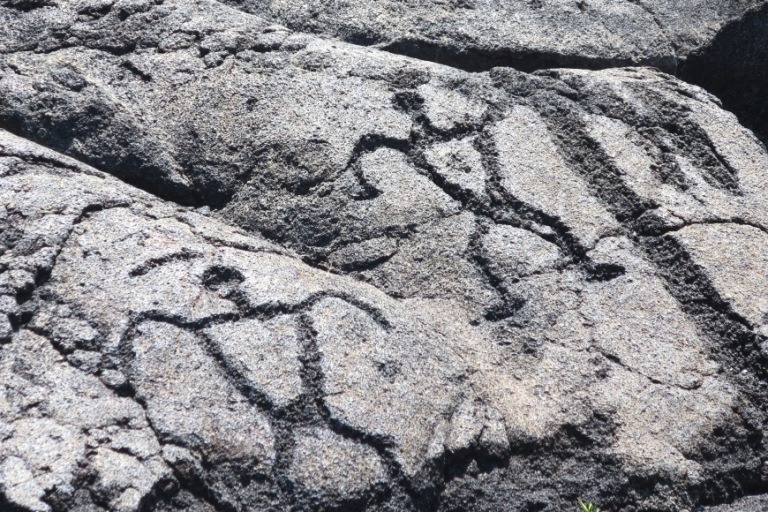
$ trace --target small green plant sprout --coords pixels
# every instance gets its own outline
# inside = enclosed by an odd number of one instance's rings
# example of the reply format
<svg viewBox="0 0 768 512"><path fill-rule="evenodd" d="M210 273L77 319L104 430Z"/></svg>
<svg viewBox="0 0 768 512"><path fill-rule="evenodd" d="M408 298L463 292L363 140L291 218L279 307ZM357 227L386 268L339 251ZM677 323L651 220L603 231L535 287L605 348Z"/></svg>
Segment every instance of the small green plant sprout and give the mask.
<svg viewBox="0 0 768 512"><path fill-rule="evenodd" d="M581 512L605 512L591 502L584 502L581 498L577 498L580 509Z"/></svg>

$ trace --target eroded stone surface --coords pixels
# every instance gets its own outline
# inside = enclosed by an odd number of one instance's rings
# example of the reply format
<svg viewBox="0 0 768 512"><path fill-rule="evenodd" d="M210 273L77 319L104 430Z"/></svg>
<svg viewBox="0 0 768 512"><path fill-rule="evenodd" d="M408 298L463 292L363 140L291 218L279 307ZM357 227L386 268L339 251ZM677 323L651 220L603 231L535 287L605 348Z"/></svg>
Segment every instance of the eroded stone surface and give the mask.
<svg viewBox="0 0 768 512"><path fill-rule="evenodd" d="M289 0L224 0L229 4L259 15L273 18L297 30L326 34L357 44L376 45L391 51L473 70L489 69L493 66L510 66L528 70L549 67L600 67L644 64L671 70L692 51L710 41L725 23L762 2L756 1L729 2L696 0L682 4L667 0L616 0L596 2L562 1L515 1L469 0L404 2L387 0L374 3L309 1L298 4Z"/></svg>
<svg viewBox="0 0 768 512"><path fill-rule="evenodd" d="M114 510L137 510L142 499L171 479L171 471L160 455L160 445L151 429L145 412L135 400L118 396L93 376L76 368L44 338L27 330L21 330L13 336L13 342L2 350L2 377L3 385L1 417L3 433L2 456L2 489L8 503L25 509L47 511L77 500L79 482L88 477L96 480L93 489L97 503Z"/></svg>
<svg viewBox="0 0 768 512"><path fill-rule="evenodd" d="M313 429L304 431L297 431L296 444L291 455L292 461L289 476L292 482L302 491L319 496L315 506L323 509L329 502L350 507L355 506L361 507L374 498L387 479L386 471L377 454L372 448L346 439L327 430Z"/></svg>
<svg viewBox="0 0 768 512"><path fill-rule="evenodd" d="M766 333L768 321L768 303L761 290L766 288L768 272L768 256L765 252L765 246L768 235L764 230L754 226L739 224L696 224L684 228L672 235L692 252L694 259L703 269L719 293L733 308L739 314L760 331Z"/></svg>
<svg viewBox="0 0 768 512"><path fill-rule="evenodd" d="M0 34L0 124L22 136L0 131L0 380L3 389L0 503L33 510L488 510L513 502L532 510L565 510L586 495L610 510L675 510L730 501L750 489L764 489L765 362L764 257L768 156L761 144L707 93L651 69L553 70L528 74L506 68L476 74L297 33L211 1L3 3L0 15L13 29ZM141 191L80 162L85 162L147 190Z"/></svg>

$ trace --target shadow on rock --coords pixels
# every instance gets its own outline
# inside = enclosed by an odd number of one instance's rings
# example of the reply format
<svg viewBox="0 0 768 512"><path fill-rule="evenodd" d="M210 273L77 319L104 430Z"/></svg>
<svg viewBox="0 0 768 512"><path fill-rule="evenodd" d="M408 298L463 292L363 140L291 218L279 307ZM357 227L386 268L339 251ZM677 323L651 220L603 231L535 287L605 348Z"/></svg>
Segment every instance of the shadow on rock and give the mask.
<svg viewBox="0 0 768 512"><path fill-rule="evenodd" d="M723 28L714 40L700 51L690 56L680 69L679 74L682 79L703 87L720 98L725 108L735 113L743 124L752 129L765 145L768 141L768 5L763 5Z"/></svg>

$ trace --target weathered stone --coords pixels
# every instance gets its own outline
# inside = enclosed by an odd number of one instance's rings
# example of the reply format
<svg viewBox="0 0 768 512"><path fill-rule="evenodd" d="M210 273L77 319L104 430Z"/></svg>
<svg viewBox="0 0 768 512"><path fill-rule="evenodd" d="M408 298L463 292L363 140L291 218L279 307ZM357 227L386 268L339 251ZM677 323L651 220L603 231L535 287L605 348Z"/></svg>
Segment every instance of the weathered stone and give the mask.
<svg viewBox="0 0 768 512"><path fill-rule="evenodd" d="M101 384L97 378L73 367L52 347L49 341L23 329L14 335L13 342L3 349L0 358L0 371L2 375L2 400L0 404L0 424L4 433L0 456L3 460L1 485L7 502L25 509L46 511L51 510L52 501L64 504L72 500L78 483L86 472L94 475L98 483L93 490L103 497L105 504L116 510L138 510L140 502L171 476L169 469L159 457L160 446L155 439L142 407L131 399L117 396Z"/></svg>
<svg viewBox="0 0 768 512"><path fill-rule="evenodd" d="M766 489L765 446L766 313L764 240L768 221L768 154L757 139L705 91L649 68L468 72L390 53L409 38L429 41L459 11L467 15L466 30L485 34L466 46L517 45L532 69L547 61L597 67L640 62L669 65L709 39L720 24L749 6L711 2L674 9L661 1L645 9L634 3L497 7L523 16L488 24L488 6L414 5L394 22L395 2L325 5L310 24L293 4L249 4L256 17L213 1L49 1L0 3L0 117L0 180L0 505L28 510L501 510L567 510L582 495L610 510L691 510ZM292 32L266 18L280 18L293 27L347 36L365 12L378 49ZM459 47L452 27L439 44Z"/></svg>
<svg viewBox="0 0 768 512"><path fill-rule="evenodd" d="M741 15L760 1L735 2L699 0L682 4L668 0L581 2L551 2L544 0L500 2L485 0L464 0L405 2L386 0L374 3L309 1L298 4L289 0L225 0L226 3L281 22L296 30L327 34L352 43L377 46L393 52L436 61L471 70L489 69L494 66L510 66L527 70L549 67L584 67L595 68L626 65L650 65L671 70L693 50L707 43L727 21Z"/></svg>
<svg viewBox="0 0 768 512"><path fill-rule="evenodd" d="M297 330L296 320L289 317L279 317L269 322L261 322L255 319L251 319L233 323L214 325L206 330L205 334L209 339L213 349L254 388L262 391L276 406L285 406L302 394L302 383L300 377L301 338Z"/></svg>
<svg viewBox="0 0 768 512"><path fill-rule="evenodd" d="M291 455L292 461L288 474L293 484L298 487L299 492L304 492L316 498L314 506L319 509L336 506L363 506L380 492L387 480L386 471L377 454L372 448L344 438L327 430L313 429L311 430L297 430L296 435L296 443Z"/></svg>

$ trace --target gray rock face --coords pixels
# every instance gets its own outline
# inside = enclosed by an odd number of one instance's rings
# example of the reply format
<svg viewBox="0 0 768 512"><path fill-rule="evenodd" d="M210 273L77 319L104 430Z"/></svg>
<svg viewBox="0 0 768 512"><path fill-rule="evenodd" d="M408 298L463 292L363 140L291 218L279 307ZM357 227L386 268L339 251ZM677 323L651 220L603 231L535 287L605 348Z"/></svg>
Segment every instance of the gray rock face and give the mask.
<svg viewBox="0 0 768 512"><path fill-rule="evenodd" d="M0 99L0 367L0 507L23 511L568 510L581 495L611 510L689 510L767 491L765 446L768 319L766 239L768 235L768 155L764 146L708 93L651 68L470 72L296 32L213 1L53 1L0 2ZM674 28L690 48L702 41L702 27L688 20ZM553 41L561 24L548 5L535 17ZM371 19L389 23L385 14L395 4L366 5ZM708 4L723 20L745 6ZM620 3L599 7L610 13L639 6ZM637 63L679 54L638 54ZM593 59L580 45L567 51ZM474 5L479 21L490 8ZM396 25L404 31L418 16Z"/></svg>
<svg viewBox="0 0 768 512"><path fill-rule="evenodd" d="M756 512L764 510L768 507L768 501L764 495L760 496L750 496L736 501L731 504L713 507L707 511L710 512L732 512L736 511L741 512Z"/></svg>
<svg viewBox="0 0 768 512"><path fill-rule="evenodd" d="M691 0L684 2L665 0L554 1L550 0L386 0L374 2L265 0L224 0L225 3L280 22L295 30L329 35L355 44L374 45L388 51L443 63L469 70L487 70L495 66L509 66L528 71L550 67L582 67L595 69L627 65L651 65L670 72L694 50L708 43L725 23L742 15L751 8L762 4L762 0Z"/></svg>

